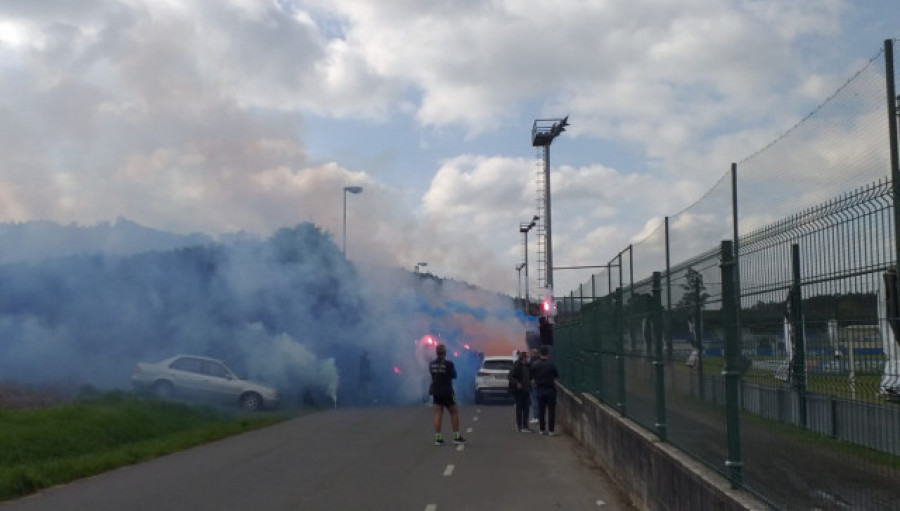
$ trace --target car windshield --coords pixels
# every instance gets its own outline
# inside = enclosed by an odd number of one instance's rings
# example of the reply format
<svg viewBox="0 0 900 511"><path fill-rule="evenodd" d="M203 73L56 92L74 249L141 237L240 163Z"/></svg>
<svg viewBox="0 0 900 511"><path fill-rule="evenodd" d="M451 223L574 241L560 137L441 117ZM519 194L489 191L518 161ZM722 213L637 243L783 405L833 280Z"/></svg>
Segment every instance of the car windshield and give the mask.
<svg viewBox="0 0 900 511"><path fill-rule="evenodd" d="M508 370L512 369L513 365L513 360L485 360L483 364L483 369L488 370Z"/></svg>

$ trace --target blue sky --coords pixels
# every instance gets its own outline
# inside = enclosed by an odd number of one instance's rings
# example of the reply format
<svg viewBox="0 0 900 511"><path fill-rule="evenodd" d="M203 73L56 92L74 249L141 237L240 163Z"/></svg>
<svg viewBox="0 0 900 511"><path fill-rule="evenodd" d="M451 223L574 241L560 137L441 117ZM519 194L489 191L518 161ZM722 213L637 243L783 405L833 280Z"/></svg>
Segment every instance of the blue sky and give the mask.
<svg viewBox="0 0 900 511"><path fill-rule="evenodd" d="M516 266L522 259L519 223L532 217L536 203L534 158L529 134L534 118L570 116L571 128L552 145L554 262L560 266L603 264L654 224L694 202L736 162L780 135L824 100L881 48L884 39L900 36L900 13L895 0L677 0L586 1L456 0L452 1L290 0L270 1L4 0L0 10L0 221L50 220L90 225L122 216L146 226L180 233L201 232L214 235L241 230L267 236L280 227L311 220L342 240L343 186L363 185L363 194L347 197L348 255L352 261L408 268L427 260L429 272L512 294L517 292ZM557 295L586 280L589 272L557 274Z"/></svg>

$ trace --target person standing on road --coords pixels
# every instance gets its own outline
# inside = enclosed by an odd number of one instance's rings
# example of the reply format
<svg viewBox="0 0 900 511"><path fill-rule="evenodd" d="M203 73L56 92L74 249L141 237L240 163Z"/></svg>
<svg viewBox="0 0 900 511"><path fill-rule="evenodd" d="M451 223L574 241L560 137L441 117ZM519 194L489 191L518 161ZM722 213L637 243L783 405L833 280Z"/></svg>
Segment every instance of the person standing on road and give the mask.
<svg viewBox="0 0 900 511"><path fill-rule="evenodd" d="M527 359L527 351L519 351L515 362L508 376L515 401L515 414L517 430L523 433L531 433L532 431L528 426L528 421L530 404L531 376L531 369Z"/></svg>
<svg viewBox="0 0 900 511"><path fill-rule="evenodd" d="M373 401L371 390L372 373L370 360L367 352L364 351L360 358L359 371L359 397L361 405L370 405Z"/></svg>
<svg viewBox="0 0 900 511"><path fill-rule="evenodd" d="M443 412L445 407L449 410L453 435L453 443L458 444L463 444L467 441L459 434L459 422L458 409L451 381L456 378L457 374L454 363L446 359L446 346L439 343L436 347L436 359L429 363L429 370L431 377L431 384L430 391L432 395L434 414L434 421L435 445L440 446L445 444L441 433Z"/></svg>
<svg viewBox="0 0 900 511"><path fill-rule="evenodd" d="M540 431L542 435L555 436L556 394L555 382L559 376L556 366L549 358L549 350L547 346L542 346L539 352L541 357L532 365L532 373L535 383L539 410L538 415Z"/></svg>
<svg viewBox="0 0 900 511"><path fill-rule="evenodd" d="M533 372L532 373L532 392L530 393L531 397L531 418L529 421L530 424L534 424L538 423L539 408L538 407L536 387L534 389ZM533 368L533 364L539 359L539 351L537 348L529 349L529 366Z"/></svg>

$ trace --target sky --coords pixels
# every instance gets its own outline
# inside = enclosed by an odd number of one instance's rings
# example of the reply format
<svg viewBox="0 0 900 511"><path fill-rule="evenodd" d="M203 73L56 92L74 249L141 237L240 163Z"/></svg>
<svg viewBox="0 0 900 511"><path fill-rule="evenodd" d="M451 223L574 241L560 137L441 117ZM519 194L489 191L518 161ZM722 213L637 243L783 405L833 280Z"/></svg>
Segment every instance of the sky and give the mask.
<svg viewBox="0 0 900 511"><path fill-rule="evenodd" d="M553 260L556 266L602 265L661 221L701 198L731 166L780 136L827 98L881 49L884 39L900 37L900 11L893 0L664 0L527 2L519 0L378 1L352 0L152 0L3 0L0 11L0 222L43 220L88 226L121 218L164 232L217 236L242 231L266 237L281 228L311 221L341 243L346 219L346 256L353 262L408 269L427 261L426 271L513 296L521 289L516 267L524 258L519 226L536 213L536 153L530 142L534 119L569 116L570 127L551 146ZM567 293L592 272L556 271L556 295ZM529 253L532 294L538 287L534 236ZM362 186L361 194L345 194L344 186Z"/></svg>

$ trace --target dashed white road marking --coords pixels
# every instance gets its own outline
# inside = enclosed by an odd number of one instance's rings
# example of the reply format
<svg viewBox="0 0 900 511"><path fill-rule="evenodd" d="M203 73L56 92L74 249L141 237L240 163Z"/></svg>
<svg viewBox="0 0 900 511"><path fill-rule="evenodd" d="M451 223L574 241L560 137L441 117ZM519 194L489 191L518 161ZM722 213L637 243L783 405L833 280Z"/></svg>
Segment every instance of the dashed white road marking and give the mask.
<svg viewBox="0 0 900 511"><path fill-rule="evenodd" d="M437 509L437 505L435 504L429 504L425 506L425 511L436 511Z"/></svg>
<svg viewBox="0 0 900 511"><path fill-rule="evenodd" d="M606 503L602 500L597 500L596 504L599 506L604 506L605 504Z"/></svg>
<svg viewBox="0 0 900 511"><path fill-rule="evenodd" d="M468 427L470 428L467 428L466 432L468 433L472 433L473 429L474 428Z"/></svg>
<svg viewBox="0 0 900 511"><path fill-rule="evenodd" d="M458 444L456 448L457 451L463 451L465 447L465 444Z"/></svg>
<svg viewBox="0 0 900 511"><path fill-rule="evenodd" d="M455 467L453 464L449 464L445 469L443 473L443 477L448 477L452 475L453 472Z"/></svg>
<svg viewBox="0 0 900 511"><path fill-rule="evenodd" d="M476 415L473 419L473 421L477 422L479 419L478 415L477 417Z"/></svg>

